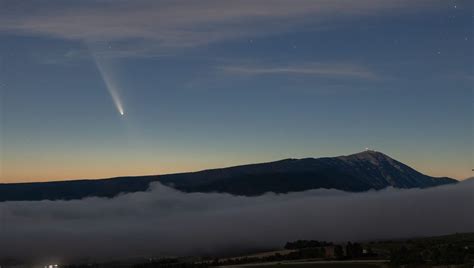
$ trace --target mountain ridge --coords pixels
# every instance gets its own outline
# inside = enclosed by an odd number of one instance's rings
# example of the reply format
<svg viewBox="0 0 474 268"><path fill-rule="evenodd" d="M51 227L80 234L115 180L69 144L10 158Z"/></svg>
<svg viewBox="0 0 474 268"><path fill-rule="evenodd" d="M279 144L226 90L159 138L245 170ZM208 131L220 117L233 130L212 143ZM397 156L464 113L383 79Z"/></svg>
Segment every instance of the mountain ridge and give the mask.
<svg viewBox="0 0 474 268"><path fill-rule="evenodd" d="M284 193L302 191L321 188L330 188L352 192L359 192L373 189L378 190L388 187L403 188L424 188L458 182L453 179L445 177L438 178L427 176L400 162L380 152L368 150L359 153L334 157L310 158L297 159L289 158L271 162L249 164L191 172L159 175L135 176L120 177L92 180L81 180L46 182L0 184L0 202L5 201L64 200L79 199L87 197L113 197L122 193L145 191L149 188L149 183L158 182L184 192L217 192L248 196L256 196L267 192Z"/></svg>

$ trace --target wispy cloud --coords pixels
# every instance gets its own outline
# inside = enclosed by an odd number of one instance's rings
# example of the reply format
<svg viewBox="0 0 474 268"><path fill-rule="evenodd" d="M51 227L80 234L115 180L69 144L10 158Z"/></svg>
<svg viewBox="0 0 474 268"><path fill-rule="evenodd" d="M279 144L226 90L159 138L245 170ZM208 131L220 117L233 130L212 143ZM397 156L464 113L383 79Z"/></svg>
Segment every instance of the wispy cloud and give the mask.
<svg viewBox="0 0 474 268"><path fill-rule="evenodd" d="M127 1L114 1L92 0L76 2L66 1L25 1L3 0L0 4L0 31L27 34L37 34L61 38L91 42L98 41L115 41L123 48L139 47L137 54L169 48L188 47L236 38L273 34L287 31L300 24L309 23L316 27L325 24L329 21L374 15L384 12L423 10L433 6L433 1L411 1L407 0L387 1L365 0L356 1L348 0L323 0L319 1L307 0L275 0L271 1L261 0L233 0L225 1L213 0L191 1L151 1L147 0Z"/></svg>
<svg viewBox="0 0 474 268"><path fill-rule="evenodd" d="M358 78L365 79L374 79L378 77L374 72L362 66L351 64L318 63L303 63L305 64L283 66L269 65L265 66L253 65L231 65L218 67L222 71L230 74L243 75L304 75L313 76L336 77Z"/></svg>

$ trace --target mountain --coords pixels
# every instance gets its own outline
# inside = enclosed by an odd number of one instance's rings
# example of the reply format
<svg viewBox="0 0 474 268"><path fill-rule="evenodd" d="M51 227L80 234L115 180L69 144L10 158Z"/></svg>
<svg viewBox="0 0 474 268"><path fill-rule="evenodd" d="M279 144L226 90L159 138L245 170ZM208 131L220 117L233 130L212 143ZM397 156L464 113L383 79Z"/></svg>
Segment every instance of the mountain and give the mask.
<svg viewBox="0 0 474 268"><path fill-rule="evenodd" d="M266 192L285 193L321 188L330 188L354 192L366 191L372 189L382 189L390 186L398 188L423 188L458 182L450 178L435 178L423 174L402 163L397 161L382 153L374 151L366 151L346 156L318 158L288 159L272 162L239 166L195 172L163 175L132 177L124 177L95 180L82 180L53 182L0 184L0 201L63 200L79 199L87 197L113 197L121 193L127 193L147 190L150 183L156 181L184 192L219 192L237 195L251 196L260 195Z"/></svg>
<svg viewBox="0 0 474 268"><path fill-rule="evenodd" d="M474 177L469 177L471 178L467 178L463 180L461 181L463 182L470 182L468 183L474 182Z"/></svg>

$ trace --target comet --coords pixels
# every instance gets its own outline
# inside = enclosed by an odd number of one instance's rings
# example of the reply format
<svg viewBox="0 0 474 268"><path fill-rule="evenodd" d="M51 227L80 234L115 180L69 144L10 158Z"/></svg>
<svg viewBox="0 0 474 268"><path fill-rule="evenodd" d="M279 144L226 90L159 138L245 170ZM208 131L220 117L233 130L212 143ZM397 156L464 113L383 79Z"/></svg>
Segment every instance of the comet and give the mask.
<svg viewBox="0 0 474 268"><path fill-rule="evenodd" d="M121 116L125 116L125 113L122 101L119 94L119 88L109 69L99 57L93 53L91 53L98 70L107 90L110 95L115 106L118 112Z"/></svg>

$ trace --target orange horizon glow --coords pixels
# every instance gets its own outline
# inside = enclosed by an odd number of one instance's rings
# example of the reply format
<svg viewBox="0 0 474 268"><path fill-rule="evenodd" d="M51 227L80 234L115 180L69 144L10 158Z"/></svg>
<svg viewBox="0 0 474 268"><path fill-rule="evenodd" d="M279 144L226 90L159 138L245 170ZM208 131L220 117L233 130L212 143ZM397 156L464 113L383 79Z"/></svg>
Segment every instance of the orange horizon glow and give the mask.
<svg viewBox="0 0 474 268"><path fill-rule="evenodd" d="M113 168L104 168L90 167L86 170L64 166L56 169L37 169L37 174L32 174L28 170L16 168L17 169L4 168L0 178L0 183L19 183L38 182L59 181L82 180L90 180L132 176L163 175L168 174L194 172L209 169L215 169L250 164L274 161L274 160L266 161L244 162L243 161L212 163L207 162L185 163L178 164L174 163L161 164L159 168L153 168L143 165L136 165L135 167L119 165ZM430 169L425 167L408 164L408 165L424 174L435 177L450 177L460 181L473 176L471 171L461 172L457 169L448 170L444 169Z"/></svg>

